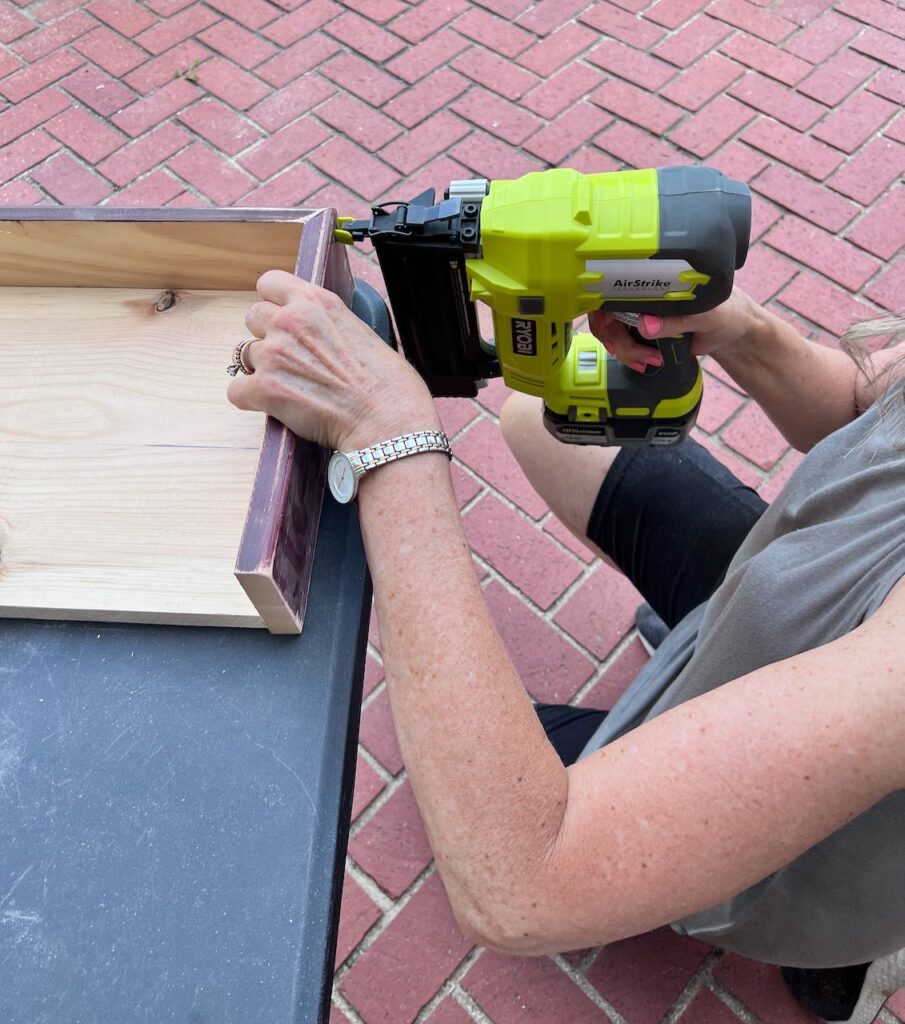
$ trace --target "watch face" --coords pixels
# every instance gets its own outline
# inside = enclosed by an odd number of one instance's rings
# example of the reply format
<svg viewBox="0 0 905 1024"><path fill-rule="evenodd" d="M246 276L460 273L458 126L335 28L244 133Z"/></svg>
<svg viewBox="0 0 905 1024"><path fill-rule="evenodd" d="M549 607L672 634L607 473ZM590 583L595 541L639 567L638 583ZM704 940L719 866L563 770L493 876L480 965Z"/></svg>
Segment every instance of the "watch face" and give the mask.
<svg viewBox="0 0 905 1024"><path fill-rule="evenodd" d="M347 456L340 452L335 452L330 460L328 468L328 483L332 494L340 503L349 503L353 499L356 489L356 480L352 465Z"/></svg>

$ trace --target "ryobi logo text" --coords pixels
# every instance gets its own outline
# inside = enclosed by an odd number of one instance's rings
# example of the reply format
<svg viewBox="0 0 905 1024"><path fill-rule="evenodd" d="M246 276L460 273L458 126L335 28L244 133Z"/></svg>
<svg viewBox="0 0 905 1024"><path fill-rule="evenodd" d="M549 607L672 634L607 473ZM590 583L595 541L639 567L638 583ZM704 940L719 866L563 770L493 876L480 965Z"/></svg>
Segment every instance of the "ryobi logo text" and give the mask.
<svg viewBox="0 0 905 1024"><path fill-rule="evenodd" d="M537 356L537 326L535 321L524 319L512 319L512 338L513 350L516 355L527 356Z"/></svg>

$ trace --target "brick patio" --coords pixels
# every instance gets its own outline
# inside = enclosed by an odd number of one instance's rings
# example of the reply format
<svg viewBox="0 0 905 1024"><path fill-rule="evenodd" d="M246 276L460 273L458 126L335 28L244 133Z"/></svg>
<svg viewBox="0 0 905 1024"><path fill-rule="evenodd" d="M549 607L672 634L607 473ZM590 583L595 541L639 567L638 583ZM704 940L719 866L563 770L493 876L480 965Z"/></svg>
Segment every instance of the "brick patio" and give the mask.
<svg viewBox="0 0 905 1024"><path fill-rule="evenodd" d="M905 290L905 259L895 260L905 233L905 113L905 10L894 0L419 0L91 0L0 0L0 204L337 206L342 214L364 215L373 200L402 197L461 176L509 177L555 165L593 171L703 160L752 184L756 242L740 281L819 344L831 344L851 321L895 308ZM509 959L469 948L452 923L394 738L375 632L372 628L332 1024L495 1022L681 1024L792 1024L809 1019L786 998L776 971L662 931L597 950L540 960ZM521 475L498 436L497 417L505 389L495 383L475 402L442 400L443 421L455 441L457 494L490 606L530 692L540 699L609 707L646 658L631 626L637 594L563 531ZM718 367L710 365L698 436L736 472L771 499L800 460ZM379 273L369 257L353 252L353 272L379 287ZM905 1018L905 992L879 1018L887 1024Z"/></svg>

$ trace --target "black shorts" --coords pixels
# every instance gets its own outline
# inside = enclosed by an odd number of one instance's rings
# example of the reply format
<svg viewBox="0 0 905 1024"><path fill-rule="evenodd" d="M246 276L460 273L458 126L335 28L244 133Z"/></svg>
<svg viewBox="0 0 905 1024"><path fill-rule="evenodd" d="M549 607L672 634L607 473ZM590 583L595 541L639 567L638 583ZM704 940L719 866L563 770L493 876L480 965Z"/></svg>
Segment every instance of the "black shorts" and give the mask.
<svg viewBox="0 0 905 1024"><path fill-rule="evenodd" d="M767 505L754 491L739 481L727 468L692 439L672 449L645 448L621 449L604 479L588 522L587 536L619 567L668 626L673 627L689 612L711 597L723 579L734 554ZM598 710L554 705L537 705L538 714L551 741L565 763L573 763L606 713Z"/></svg>

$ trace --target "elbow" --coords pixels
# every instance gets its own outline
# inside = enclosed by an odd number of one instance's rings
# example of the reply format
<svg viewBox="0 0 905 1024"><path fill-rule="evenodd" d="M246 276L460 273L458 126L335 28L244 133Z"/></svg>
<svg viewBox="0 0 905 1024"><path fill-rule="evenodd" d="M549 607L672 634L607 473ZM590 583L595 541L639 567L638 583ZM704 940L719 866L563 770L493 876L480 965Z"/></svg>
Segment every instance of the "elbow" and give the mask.
<svg viewBox="0 0 905 1024"><path fill-rule="evenodd" d="M523 899L514 897L495 902L478 902L461 895L455 898L448 892L456 921L464 937L473 945L506 955L533 957L549 955L563 951L554 936L541 918L538 899Z"/></svg>

